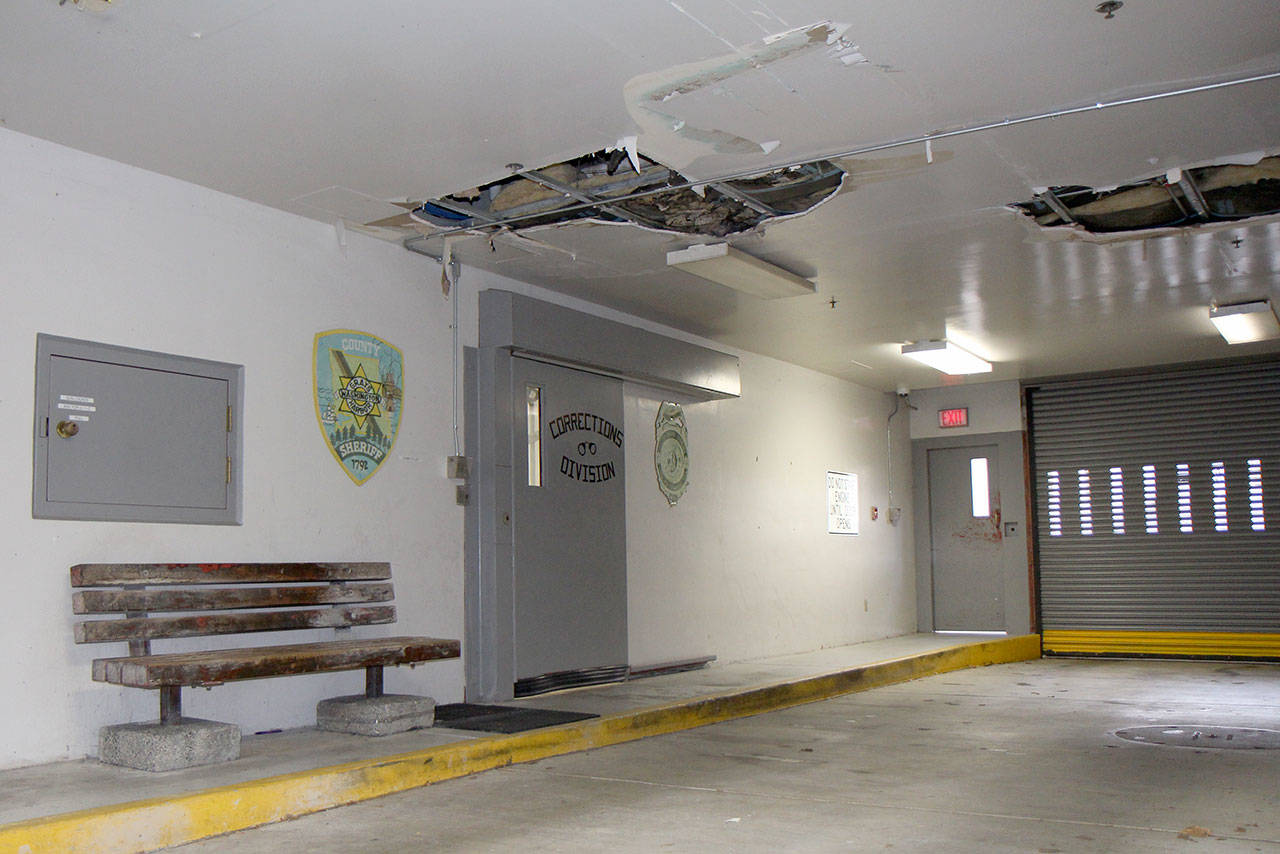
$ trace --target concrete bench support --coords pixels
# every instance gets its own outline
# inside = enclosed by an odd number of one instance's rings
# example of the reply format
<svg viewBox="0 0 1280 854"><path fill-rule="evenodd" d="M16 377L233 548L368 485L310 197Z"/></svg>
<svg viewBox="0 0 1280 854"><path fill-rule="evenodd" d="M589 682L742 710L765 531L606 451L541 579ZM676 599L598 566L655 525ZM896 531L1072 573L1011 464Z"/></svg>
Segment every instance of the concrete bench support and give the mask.
<svg viewBox="0 0 1280 854"><path fill-rule="evenodd" d="M241 733L237 725L185 717L178 724L134 723L104 726L99 731L99 760L105 763L154 772L175 770L237 759L240 755Z"/></svg>
<svg viewBox="0 0 1280 854"><path fill-rule="evenodd" d="M435 701L432 697L407 695L388 694L374 697L359 695L340 696L319 701L316 712L317 729L369 736L383 736L419 728L431 727L434 722Z"/></svg>

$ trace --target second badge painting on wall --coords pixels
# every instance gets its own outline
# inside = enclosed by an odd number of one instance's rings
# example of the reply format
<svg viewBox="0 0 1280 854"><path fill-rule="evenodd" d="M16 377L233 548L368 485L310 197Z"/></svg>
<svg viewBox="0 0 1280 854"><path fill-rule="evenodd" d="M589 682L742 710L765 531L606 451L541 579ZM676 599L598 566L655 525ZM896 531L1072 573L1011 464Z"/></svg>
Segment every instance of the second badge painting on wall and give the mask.
<svg viewBox="0 0 1280 854"><path fill-rule="evenodd" d="M399 427L403 400L403 357L398 348L369 333L338 329L319 333L315 336L313 352L313 373L316 411L320 426L330 451L350 478L359 486L367 481L389 456Z"/></svg>
<svg viewBox="0 0 1280 854"><path fill-rule="evenodd" d="M659 488L671 506L675 505L687 490L689 466L686 425L682 408L677 403L661 402L655 421L655 441L654 462Z"/></svg>

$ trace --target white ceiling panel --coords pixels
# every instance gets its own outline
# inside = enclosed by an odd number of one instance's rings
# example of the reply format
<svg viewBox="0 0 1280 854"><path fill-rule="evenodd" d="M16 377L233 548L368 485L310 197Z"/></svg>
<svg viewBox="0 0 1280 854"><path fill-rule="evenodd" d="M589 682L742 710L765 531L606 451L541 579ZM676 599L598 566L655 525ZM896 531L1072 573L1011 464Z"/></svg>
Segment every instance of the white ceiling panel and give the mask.
<svg viewBox="0 0 1280 854"><path fill-rule="evenodd" d="M0 123L10 128L325 221L343 218L353 227L397 215L410 205L506 177L509 162L537 168L600 150L634 134L640 152L701 181L849 152L843 189L810 213L730 238L736 247L814 279L816 295L763 302L665 266L665 253L707 238L585 222L488 238L463 238L456 251L464 262L877 387L938 385L944 378L899 356L903 341L951 335L997 363L991 380L1231 356L1275 346L1228 347L1207 323L1207 304L1279 296L1280 223L1273 220L1102 243L1063 240L1004 207L1048 185L1113 186L1244 153L1280 152L1280 5L1272 0L1128 0L1109 21L1088 2L1018 3L924 0L909 3L710 0L609 4L579 0L483 0L454 4L312 0L118 0L101 15L40 0L8 9L0 33ZM1268 80L1004 126L1004 121L1179 91L1266 74ZM383 227L376 234L397 241L411 232Z"/></svg>

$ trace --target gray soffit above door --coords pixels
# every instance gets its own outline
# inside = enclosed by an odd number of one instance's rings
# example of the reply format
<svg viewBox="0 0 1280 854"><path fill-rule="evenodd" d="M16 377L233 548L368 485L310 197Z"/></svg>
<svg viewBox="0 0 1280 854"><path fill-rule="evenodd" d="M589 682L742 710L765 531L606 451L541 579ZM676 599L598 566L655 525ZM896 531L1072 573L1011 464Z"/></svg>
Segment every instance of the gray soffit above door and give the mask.
<svg viewBox="0 0 1280 854"><path fill-rule="evenodd" d="M479 346L504 348L523 356L633 381L698 401L740 396L739 359L735 356L500 289L481 291Z"/></svg>

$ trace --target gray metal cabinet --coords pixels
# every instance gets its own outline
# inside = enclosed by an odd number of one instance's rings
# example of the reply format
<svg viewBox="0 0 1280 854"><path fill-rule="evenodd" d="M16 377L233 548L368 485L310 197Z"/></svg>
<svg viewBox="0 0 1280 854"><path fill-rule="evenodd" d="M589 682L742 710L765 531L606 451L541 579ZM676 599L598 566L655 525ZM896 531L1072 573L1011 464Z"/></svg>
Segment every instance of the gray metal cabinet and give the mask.
<svg viewBox="0 0 1280 854"><path fill-rule="evenodd" d="M241 522L241 366L42 335L37 340L33 514L35 518L236 524Z"/></svg>

